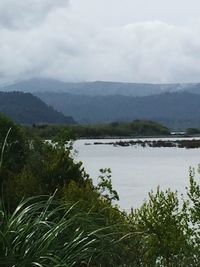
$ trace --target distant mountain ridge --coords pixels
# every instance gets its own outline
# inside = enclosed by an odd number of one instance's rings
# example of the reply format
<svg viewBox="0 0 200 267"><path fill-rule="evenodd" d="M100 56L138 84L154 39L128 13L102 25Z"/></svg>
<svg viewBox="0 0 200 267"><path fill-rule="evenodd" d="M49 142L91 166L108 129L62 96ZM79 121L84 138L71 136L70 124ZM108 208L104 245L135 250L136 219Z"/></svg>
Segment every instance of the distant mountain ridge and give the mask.
<svg viewBox="0 0 200 267"><path fill-rule="evenodd" d="M78 122L83 123L95 123L119 121L131 121L137 119L144 119L157 121L163 123L167 126L173 128L179 128L200 127L200 95L186 92L174 93L167 93L142 97L132 97L116 95L110 96L97 96L75 95L67 93L61 93L46 92L42 93L37 93L37 96L41 98L43 101L61 111L65 114L73 115L74 119Z"/></svg>
<svg viewBox="0 0 200 267"><path fill-rule="evenodd" d="M62 113L57 111L43 102L42 100L35 96L29 93L17 92L0 92L0 112L5 114L18 123L25 124L43 123L54 124L73 124L74 122L73 118L68 116L63 115Z"/></svg>
<svg viewBox="0 0 200 267"><path fill-rule="evenodd" d="M95 96L98 95L115 95L138 96L145 96L164 93L165 92L172 92L185 91L199 93L200 95L200 84L183 84L179 83L175 84L154 84L136 83L114 82L106 82L102 81L90 82L74 82L76 83L68 82L64 82L52 79L29 79L31 80L20 81L13 84L1 86L1 90L6 91L11 91L36 92L64 92L72 94L78 94Z"/></svg>
<svg viewBox="0 0 200 267"><path fill-rule="evenodd" d="M97 81L95 82L68 83L51 79L32 79L30 80L20 81L13 84L3 86L0 90L9 91L17 91L30 92L42 99L47 105L50 105L67 116L72 116L78 123L94 123L120 121L130 121L136 119L148 119L157 121L165 124L165 125L174 129L183 129L191 127L200 127L200 83L183 84L179 83L175 84L146 84L110 82Z"/></svg>

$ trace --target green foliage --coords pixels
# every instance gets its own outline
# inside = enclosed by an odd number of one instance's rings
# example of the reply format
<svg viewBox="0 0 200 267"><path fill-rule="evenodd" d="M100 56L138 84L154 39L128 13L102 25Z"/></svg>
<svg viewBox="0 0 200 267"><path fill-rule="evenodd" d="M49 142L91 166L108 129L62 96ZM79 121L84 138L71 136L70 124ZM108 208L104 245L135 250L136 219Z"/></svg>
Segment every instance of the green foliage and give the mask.
<svg viewBox="0 0 200 267"><path fill-rule="evenodd" d="M73 147L73 141L75 138L74 134L71 129L66 127L62 127L58 133L55 137L54 139L53 137L53 143L58 146L67 148L67 149L71 150Z"/></svg>
<svg viewBox="0 0 200 267"><path fill-rule="evenodd" d="M20 169L22 165L26 158L28 145L27 139L25 137L21 127L20 127L14 123L8 118L6 117L2 114L0 114L0 149L2 150L6 137L5 149L4 149L2 166L4 169L4 167L8 169L10 168L14 170Z"/></svg>
<svg viewBox="0 0 200 267"><path fill-rule="evenodd" d="M140 120L135 120L135 121L127 123L122 123L116 122L108 124L86 125L77 125L71 126L71 127L76 135L76 136L81 137L95 137L116 136L141 136L162 135L169 135L170 133L169 129L162 125L158 123L152 121Z"/></svg>
<svg viewBox="0 0 200 267"><path fill-rule="evenodd" d="M108 201L112 202L114 200L119 200L119 196L117 192L113 188L112 182L111 179L111 170L110 168L106 168L104 169L100 169L101 176L100 174L99 178L100 180L97 186L97 190L101 193L99 194L108 200Z"/></svg>
<svg viewBox="0 0 200 267"><path fill-rule="evenodd" d="M21 127L20 127L14 123L8 118L1 114L0 115L0 149L1 153L0 166L0 194L2 193L4 185L12 174L20 172L25 164L27 158L29 146L28 140L25 136Z"/></svg>
<svg viewBox="0 0 200 267"><path fill-rule="evenodd" d="M4 184L4 199L6 203L6 206L10 207L10 209L15 208L17 203L19 203L21 199L27 198L31 196L36 196L44 193L40 179L36 175L35 177L32 171L26 168L24 168L17 174L13 175L13 174L8 177Z"/></svg>
<svg viewBox="0 0 200 267"><path fill-rule="evenodd" d="M71 151L63 146L59 144L54 144L46 142L45 143L32 140L32 148L30 148L29 155L27 156L26 163L20 172L15 173L11 173L5 180L4 187L4 193L8 204L11 208L15 207L16 203L20 201L21 197L29 197L34 195L45 194L51 194L57 189L59 189L58 194L62 194L62 188L70 183L70 181L75 181L79 186L85 183L85 179L88 177L85 171L80 162L76 163L71 155Z"/></svg>
<svg viewBox="0 0 200 267"><path fill-rule="evenodd" d="M187 214L187 218L189 223L190 229L189 235L192 237L193 251L194 258L198 264L200 261L200 186L198 182L196 181L195 177L195 173L193 169L190 169L190 182L189 187L187 192L189 199L185 205L186 207Z"/></svg>
<svg viewBox="0 0 200 267"><path fill-rule="evenodd" d="M153 192L149 193L149 201L143 204L141 208L131 215L136 228L138 231L143 232L143 237L141 243L141 249L143 252L143 259L144 263L148 266L187 266L192 258L190 245L190 238L187 234L188 226L185 222L185 213L180 208L177 193L172 192L168 189L165 193L158 188L154 195Z"/></svg>
<svg viewBox="0 0 200 267"><path fill-rule="evenodd" d="M190 169L190 185L188 190L188 194L190 201L191 199L192 205L191 204L190 209L193 220L194 223L198 223L200 229L200 186L195 179L195 174L194 170Z"/></svg>
<svg viewBox="0 0 200 267"><path fill-rule="evenodd" d="M107 226L111 223L114 224L117 222L121 222L121 224L124 220L124 214L120 212L120 211L117 207L112 205L110 196L102 194L101 190L102 188L99 184L96 188L92 183L92 180L88 178L85 182L85 183L80 186L75 181L71 181L68 185L63 188L63 192L64 194L63 198L64 202L76 202L77 204L78 209L83 210L87 211L85 212L91 211L100 214L102 217L102 225ZM105 186L104 189L105 191Z"/></svg>
<svg viewBox="0 0 200 267"><path fill-rule="evenodd" d="M170 130L164 126L158 123L152 121L140 120L136 120L131 122L127 123L114 122L109 124L83 125L77 125L59 126L53 125L35 125L31 128L27 128L27 132L32 131L41 137L45 139L51 139L56 137L63 138L64 137L73 139L83 137L106 137L117 136L121 137L128 136L130 137L135 136L149 136L168 135L170 134Z"/></svg>
<svg viewBox="0 0 200 267"><path fill-rule="evenodd" d="M105 267L120 266L130 266L124 264L132 264L134 260L135 253L134 249L130 254L129 248L128 250L127 245L129 243L130 231L129 226L126 219L126 214L121 212L116 206L112 206L111 201L101 195L92 184L92 183L89 179L87 183L80 187L73 180L64 190L64 203L70 202L75 203L73 202L77 200L75 208L75 213L78 213L80 211L84 212L87 220L83 220L76 222L82 225L86 232L95 231L95 229L102 229L100 238L101 242L100 246L96 248L96 252L94 253L94 257L89 266L101 266ZM135 241L134 239L131 242L134 248Z"/></svg>
<svg viewBox="0 0 200 267"><path fill-rule="evenodd" d="M132 131L136 133L138 135L168 135L170 134L170 130L166 127L156 122L144 120L136 120L132 122L130 128L131 126Z"/></svg>
<svg viewBox="0 0 200 267"><path fill-rule="evenodd" d="M0 174L0 178L1 192L4 192L4 197L6 205L12 209L15 208L16 204L20 201L22 197L28 197L41 194L51 194L58 188L61 195L62 188L72 180L76 181L78 185L83 184L87 176L80 162L76 163L72 157L71 152L71 143L65 140L70 138L68 131L61 134L53 143L45 142L30 132L26 135L28 131L23 131L19 126L15 124L9 119L2 115L0 117L0 128L1 126L0 141L2 156ZM69 147L65 147L67 143Z"/></svg>

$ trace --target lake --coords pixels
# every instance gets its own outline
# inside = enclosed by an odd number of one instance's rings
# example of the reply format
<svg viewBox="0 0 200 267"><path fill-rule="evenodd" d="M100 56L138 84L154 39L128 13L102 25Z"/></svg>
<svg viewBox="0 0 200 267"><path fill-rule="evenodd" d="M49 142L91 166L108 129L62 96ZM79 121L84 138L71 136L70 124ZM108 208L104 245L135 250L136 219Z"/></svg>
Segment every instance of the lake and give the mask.
<svg viewBox="0 0 200 267"><path fill-rule="evenodd" d="M112 181L114 188L118 193L120 197L120 201L118 203L121 209L130 210L131 207L135 208L139 207L148 196L148 192L151 190L156 190L157 186L159 185L161 189L165 189L178 190L179 193L186 193L185 187L188 185L189 177L189 166L197 168L200 161L200 149L170 148L154 148L135 146L121 147L110 145L93 145L94 142L110 142L117 141L117 139L95 139L90 140L77 140L74 144L74 149L78 151L76 156L76 160L81 160L86 170L93 179L95 185L98 183L99 168L111 168L112 172ZM89 143L92 145L85 145L85 143ZM176 141L179 138L175 138Z"/></svg>

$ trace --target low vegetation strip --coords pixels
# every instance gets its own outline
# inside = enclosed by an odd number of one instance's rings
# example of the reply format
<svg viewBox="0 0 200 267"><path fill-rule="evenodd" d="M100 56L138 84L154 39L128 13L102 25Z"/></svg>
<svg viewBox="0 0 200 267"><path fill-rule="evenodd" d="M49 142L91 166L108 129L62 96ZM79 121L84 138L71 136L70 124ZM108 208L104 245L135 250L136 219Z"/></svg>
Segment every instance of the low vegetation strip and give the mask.
<svg viewBox="0 0 200 267"><path fill-rule="evenodd" d="M58 126L54 125L34 125L31 127L27 127L27 131L33 132L39 136L44 139L51 139L64 131L68 131L71 138L97 138L114 137L118 137L149 136L170 136L170 130L166 127L156 122L144 120L135 120L128 123L119 122L115 122L107 124L79 125L67 125L63 126L63 125Z"/></svg>

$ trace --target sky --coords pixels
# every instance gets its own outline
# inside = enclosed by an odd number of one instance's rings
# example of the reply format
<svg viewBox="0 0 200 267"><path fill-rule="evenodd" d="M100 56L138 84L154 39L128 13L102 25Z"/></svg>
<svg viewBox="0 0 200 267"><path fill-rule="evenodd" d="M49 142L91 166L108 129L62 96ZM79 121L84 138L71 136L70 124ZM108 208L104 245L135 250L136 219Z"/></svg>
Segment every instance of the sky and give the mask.
<svg viewBox="0 0 200 267"><path fill-rule="evenodd" d="M0 83L37 77L50 78L73 82L82 81L97 81L95 80L151 83L200 82L200 0L84 0L0 0Z"/></svg>

